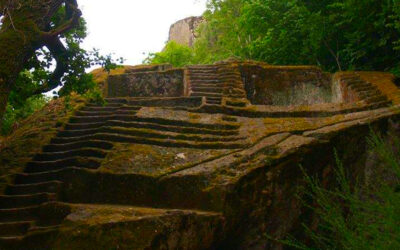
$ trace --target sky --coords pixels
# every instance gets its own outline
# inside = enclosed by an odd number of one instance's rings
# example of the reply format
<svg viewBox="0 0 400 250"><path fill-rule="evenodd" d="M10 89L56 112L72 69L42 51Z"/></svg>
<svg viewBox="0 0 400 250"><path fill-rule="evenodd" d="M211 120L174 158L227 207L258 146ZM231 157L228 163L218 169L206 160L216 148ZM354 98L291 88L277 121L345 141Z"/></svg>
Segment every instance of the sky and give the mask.
<svg viewBox="0 0 400 250"><path fill-rule="evenodd" d="M78 2L85 18L87 22L88 32L88 36L83 43L83 47L88 50L94 48L99 49L102 54L114 53L114 57L123 57L126 65L133 65L140 64L146 57L149 52L157 52L162 50L168 38L169 28L172 24L179 20L192 16L199 16L206 10L206 0L112 0L79 0Z"/></svg>

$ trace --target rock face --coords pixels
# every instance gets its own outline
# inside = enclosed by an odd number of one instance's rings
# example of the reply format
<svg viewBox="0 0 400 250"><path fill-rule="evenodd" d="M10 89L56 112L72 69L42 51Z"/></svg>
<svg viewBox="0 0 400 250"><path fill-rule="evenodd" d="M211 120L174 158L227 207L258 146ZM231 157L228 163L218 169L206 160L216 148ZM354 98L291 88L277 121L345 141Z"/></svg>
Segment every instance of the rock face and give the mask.
<svg viewBox="0 0 400 250"><path fill-rule="evenodd" d="M228 61L209 65L192 66L182 69L172 69L167 66L137 67L115 79L110 78L108 86L116 88L125 81L137 87L135 93L148 88L143 82L158 83L142 96L130 97L129 88L106 99L107 105L88 103L78 106L68 122L58 127L51 140L37 141L36 148L43 147L29 159L23 172L17 173L0 198L0 249L91 249L169 249L223 249L280 248L279 244L264 235L279 239L289 233L301 234L301 224L307 221L302 203L296 196L298 188L305 184L300 165L308 174L321 176L323 184L328 182L335 164L334 149L354 176L362 176L366 167L373 169L366 136L373 130L385 133L400 118L400 91L393 83L394 77L390 74L374 72L346 72L329 75L314 67L278 67L255 62ZM180 71L184 75L175 83L181 90L171 95L158 95L157 88L161 88L160 93L170 93L175 87L162 76L167 72ZM289 102L296 86L309 86L317 90L316 94L306 92L294 102ZM282 103L274 102L274 93L288 93ZM153 78L141 78L142 74L150 74ZM329 98L320 98L321 93L328 93ZM262 99L263 94L268 101Z"/></svg>
<svg viewBox="0 0 400 250"><path fill-rule="evenodd" d="M203 20L204 20L203 17L189 17L184 19L177 22L170 27L169 36L169 40L167 41L174 41L178 43L179 44L185 45L191 47L193 46L195 38L196 38L196 30Z"/></svg>

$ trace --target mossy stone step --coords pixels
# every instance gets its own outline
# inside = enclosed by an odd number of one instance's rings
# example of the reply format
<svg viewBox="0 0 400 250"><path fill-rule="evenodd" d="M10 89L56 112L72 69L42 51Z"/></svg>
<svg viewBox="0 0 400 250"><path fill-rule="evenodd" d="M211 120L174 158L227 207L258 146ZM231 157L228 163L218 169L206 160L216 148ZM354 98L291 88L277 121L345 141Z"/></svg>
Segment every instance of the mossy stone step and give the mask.
<svg viewBox="0 0 400 250"><path fill-rule="evenodd" d="M37 220L35 215L39 207L40 206L31 206L33 207L16 208L0 209L0 222L3 223L8 222L29 221L33 221Z"/></svg>
<svg viewBox="0 0 400 250"><path fill-rule="evenodd" d="M49 152L37 154L33 159L35 161L51 161L74 157L86 157L101 158L105 158L108 152L103 150L90 148L78 148L80 149L69 150L71 151L55 152Z"/></svg>
<svg viewBox="0 0 400 250"><path fill-rule="evenodd" d="M25 235L32 226L33 224L34 226L34 221L19 221L15 222L10 222L0 223L0 237L2 237L7 236L5 237L14 236L21 236Z"/></svg>
<svg viewBox="0 0 400 250"><path fill-rule="evenodd" d="M351 88L362 87L372 87L374 86L370 83L363 81L353 81L351 82L347 82L347 86Z"/></svg>
<svg viewBox="0 0 400 250"><path fill-rule="evenodd" d="M216 130L204 128L188 127L182 127L178 126L157 124L153 123L141 122L134 122L114 121L112 120L104 123L90 124L92 123L86 124L72 124L66 125L72 130L80 130L93 129L102 127L107 126L111 127L134 128L151 129L161 131L173 132L180 133L199 134L203 134L223 136L231 136L240 134L238 130ZM98 141L98 145L102 145L107 142L102 141ZM54 146L62 146L60 145L53 145ZM104 149L109 149L108 147ZM112 147L112 144L109 143Z"/></svg>
<svg viewBox="0 0 400 250"><path fill-rule="evenodd" d="M222 94L221 93L217 93L203 92L193 92L192 91L191 96L212 97L222 97Z"/></svg>
<svg viewBox="0 0 400 250"><path fill-rule="evenodd" d="M193 85L208 84L214 84L214 85L219 83L222 82L218 79L190 79L190 83Z"/></svg>
<svg viewBox="0 0 400 250"><path fill-rule="evenodd" d="M46 202L55 201L57 197L57 194L53 193L38 193L36 194L14 195L0 195L0 208L6 209L9 208L17 208L28 207L36 205L39 205Z"/></svg>
<svg viewBox="0 0 400 250"><path fill-rule="evenodd" d="M59 181L48 181L50 182L45 182L32 184L14 185L9 185L6 187L5 194L8 195L22 195L26 194L47 193L56 193L60 192L62 187L63 183Z"/></svg>
<svg viewBox="0 0 400 250"><path fill-rule="evenodd" d="M243 138L232 136L206 136L199 134L187 134L165 131L164 132L156 130L151 129L135 128L111 127L101 127L103 128L84 130L70 131L66 134L59 138L69 139L73 139L82 140L82 138L87 138L84 136L89 136L97 134L106 134L127 135L132 136L153 138L174 140L195 141L207 142L218 141L218 142L225 141L223 142L235 141L243 139ZM95 150L94 152L87 150L87 156L94 156ZM99 150L96 152L99 154L104 153L105 157L106 153ZM85 151L82 150L77 153L85 154ZM84 155L76 155L79 156L86 156ZM102 157L96 156L100 159Z"/></svg>
<svg viewBox="0 0 400 250"><path fill-rule="evenodd" d="M101 160L97 158L93 158L85 157L86 158L78 157L72 157L74 158L69 158L60 160L52 161L32 161L28 163L26 168L25 171L27 173L33 173L46 172L64 169L64 168L71 167L83 168L92 169L97 169L101 164Z"/></svg>
<svg viewBox="0 0 400 250"><path fill-rule="evenodd" d="M369 85L367 86L350 86L350 89L357 92L366 91L371 91L369 90L373 91L378 89L376 87L371 85L371 86Z"/></svg>
<svg viewBox="0 0 400 250"><path fill-rule="evenodd" d="M192 84L193 87L211 88L213 87L224 88L224 89L227 88L240 88L236 85L231 83L226 83L220 82L222 83L214 84Z"/></svg>
<svg viewBox="0 0 400 250"><path fill-rule="evenodd" d="M221 76L237 76L241 77L241 73L237 71L221 71L223 72L219 72L218 75Z"/></svg>
<svg viewBox="0 0 400 250"><path fill-rule="evenodd" d="M222 101L213 100L209 100L208 99L207 104L217 105L221 105L222 103Z"/></svg>
<svg viewBox="0 0 400 250"><path fill-rule="evenodd" d="M112 114L121 115L134 115L139 111L137 110L123 110L117 109L119 110L111 111L78 111L74 114L77 116L91 116L108 115L114 115Z"/></svg>
<svg viewBox="0 0 400 250"><path fill-rule="evenodd" d="M124 105L116 107L98 106L88 106L84 107L79 111L94 112L98 111L101 112L114 112L119 110L124 111L138 111L142 108L139 106L133 106Z"/></svg>
<svg viewBox="0 0 400 250"><path fill-rule="evenodd" d="M25 185L38 184L55 181L61 181L62 177L65 172L74 171L78 169L79 168L73 167L68 167L63 169L45 172L33 173L20 173L15 175L15 185Z"/></svg>
<svg viewBox="0 0 400 250"><path fill-rule="evenodd" d="M109 150L113 148L113 144L105 141L97 140L90 140L86 141L77 143L75 142L63 144L49 144L45 146L44 145L43 152L62 152L80 149L83 148L94 148L106 150Z"/></svg>
<svg viewBox="0 0 400 250"><path fill-rule="evenodd" d="M92 139L97 139L106 140L112 142L127 143L131 143L153 145L167 147L177 147L205 149L232 149L241 148L246 146L246 142L233 142L217 141L213 140L212 142L208 141L203 142L199 141L178 140L168 139L152 138L136 136L125 135L105 133L99 133L97 134L79 137L60 138L54 139L59 143L64 143L67 141L76 141ZM211 140L212 138L208 139Z"/></svg>
<svg viewBox="0 0 400 250"><path fill-rule="evenodd" d="M189 76L190 80L218 80L219 78L219 77L212 75L191 75Z"/></svg>
<svg viewBox="0 0 400 250"><path fill-rule="evenodd" d="M365 99L370 97L382 95L380 91L376 89L374 90L362 91L358 91L357 94L360 98Z"/></svg>
<svg viewBox="0 0 400 250"><path fill-rule="evenodd" d="M153 123L163 125L168 125L185 127L196 128L204 128L214 130L236 130L240 128L240 124L213 124L199 123L177 120L172 120L163 118L143 117L134 116L118 115L107 117L100 116L90 117L72 117L70 120L71 123L95 123L109 121L115 121L136 122L140 122Z"/></svg>
<svg viewBox="0 0 400 250"><path fill-rule="evenodd" d="M377 95L379 96L375 96L367 98L362 101L364 101L369 104L376 103L378 103L388 101L388 98L387 97L382 95Z"/></svg>
<svg viewBox="0 0 400 250"><path fill-rule="evenodd" d="M107 102L105 105L101 105L94 103L90 103L86 104L85 108L86 107L89 108L91 107L96 108L100 107L107 108L117 108L121 107L121 106L126 103L121 103L115 102L117 103L111 103Z"/></svg>
<svg viewBox="0 0 400 250"><path fill-rule="evenodd" d="M95 112L96 111L110 111L110 112L118 110L121 107L115 107L99 106L86 106L82 108L81 111Z"/></svg>
<svg viewBox="0 0 400 250"><path fill-rule="evenodd" d="M224 87L206 87L192 86L191 89L192 91L197 92L205 92L218 93L222 93L224 91Z"/></svg>

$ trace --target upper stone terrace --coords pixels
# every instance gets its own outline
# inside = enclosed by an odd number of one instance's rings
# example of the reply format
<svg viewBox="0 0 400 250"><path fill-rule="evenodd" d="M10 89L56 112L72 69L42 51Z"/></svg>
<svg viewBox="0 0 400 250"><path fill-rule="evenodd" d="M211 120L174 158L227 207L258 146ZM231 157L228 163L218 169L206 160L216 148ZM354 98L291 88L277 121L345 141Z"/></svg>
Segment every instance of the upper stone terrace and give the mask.
<svg viewBox="0 0 400 250"><path fill-rule="evenodd" d="M240 114L246 116L324 116L389 106L391 102L379 87L370 82L361 74L347 72L334 74L327 73L315 66L273 66L258 62L250 61L225 61L211 65L190 66L183 68L173 68L169 65L141 66L129 69L123 75L110 76L105 91L108 98L132 97L137 98L163 98L165 104L175 106L179 103L184 107L213 112Z"/></svg>

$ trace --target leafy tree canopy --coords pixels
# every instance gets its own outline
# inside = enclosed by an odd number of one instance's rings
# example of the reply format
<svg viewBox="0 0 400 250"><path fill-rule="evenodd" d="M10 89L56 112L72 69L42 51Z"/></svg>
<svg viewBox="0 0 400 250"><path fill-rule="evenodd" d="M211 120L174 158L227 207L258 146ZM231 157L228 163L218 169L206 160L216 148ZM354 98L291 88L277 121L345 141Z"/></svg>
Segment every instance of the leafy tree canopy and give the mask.
<svg viewBox="0 0 400 250"><path fill-rule="evenodd" d="M305 64L318 65L328 71L347 70L382 70L400 73L399 67L400 51L400 0L322 0L316 1L302 0L208 0L207 11L203 14L207 22L199 27L200 36L196 41L192 52L196 57L196 62L205 63L213 62L233 56L245 59L250 59L264 61L271 64L292 64L296 65Z"/></svg>
<svg viewBox="0 0 400 250"><path fill-rule="evenodd" d="M57 38L36 50L33 55L24 63L23 68L19 73L12 85L8 100L7 107L2 122L1 132L4 134L11 132L17 121L25 118L38 109L43 107L50 98L42 96L45 92L53 91L53 95L58 96L64 96L69 95L72 91L82 94L97 87L91 74L86 73L87 69L97 65L101 66L108 72L112 69L117 67L117 63L122 63L123 59L114 60L111 55L102 56L98 50L87 51L81 47L81 43L87 35L86 22L81 16L73 27L58 35ZM68 5L64 4L52 15L48 29L52 29L63 26L69 12L67 9ZM11 14L7 14L12 7L13 0L4 2L5 6L0 8L1 12L6 14L2 17L12 19ZM2 27L4 23L0 21L0 29L3 34L13 28L15 32L19 32L18 27Z"/></svg>

